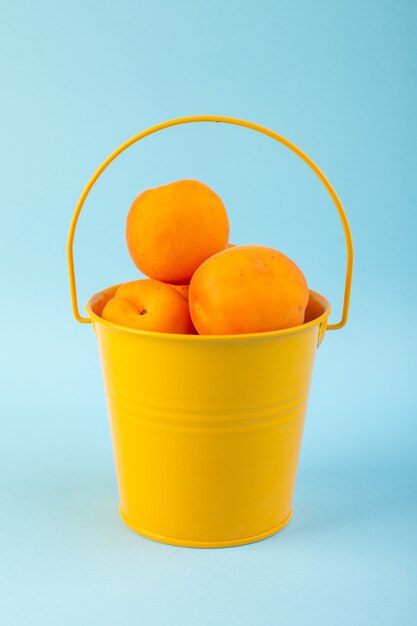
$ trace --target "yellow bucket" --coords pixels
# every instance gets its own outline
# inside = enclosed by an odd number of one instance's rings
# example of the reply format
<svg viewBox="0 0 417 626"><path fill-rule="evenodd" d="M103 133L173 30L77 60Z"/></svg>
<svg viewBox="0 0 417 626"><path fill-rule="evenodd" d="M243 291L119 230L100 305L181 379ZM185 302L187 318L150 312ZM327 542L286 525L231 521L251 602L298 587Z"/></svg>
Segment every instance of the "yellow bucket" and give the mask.
<svg viewBox="0 0 417 626"><path fill-rule="evenodd" d="M293 495L315 352L327 329L341 328L347 321L353 265L353 251L350 229L342 206L332 186L311 159L286 139L256 124L232 118L215 116L194 116L169 121L151 128L131 138L110 155L89 181L75 209L68 238L68 260L73 313L78 322L93 323L99 345L109 411L120 499L120 516L131 529L154 540L181 546L198 547L219 547L245 544L270 536L284 527L291 517ZM313 169L330 194L340 215L346 238L347 264L343 313L340 323L327 325L331 304L321 295L311 290L305 324L291 329L246 335L197 336L138 331L107 322L101 318L102 308L118 287L111 287L92 296L87 303L88 317L82 317L78 310L72 249L76 225L84 202L94 183L111 162L128 147L146 136L168 127L191 122L221 122L243 126L270 136L295 152Z"/></svg>

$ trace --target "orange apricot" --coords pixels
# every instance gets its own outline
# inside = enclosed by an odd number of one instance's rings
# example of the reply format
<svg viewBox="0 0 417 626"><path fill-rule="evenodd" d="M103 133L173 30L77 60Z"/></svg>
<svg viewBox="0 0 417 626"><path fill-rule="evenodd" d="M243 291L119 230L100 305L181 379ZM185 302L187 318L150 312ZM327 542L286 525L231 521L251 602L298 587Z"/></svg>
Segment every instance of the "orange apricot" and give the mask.
<svg viewBox="0 0 417 626"><path fill-rule="evenodd" d="M188 301L189 286L188 284L186 285L169 285L175 289Z"/></svg>
<svg viewBox="0 0 417 626"><path fill-rule="evenodd" d="M102 315L103 319L127 327L141 330L171 333L194 334L195 330L191 320L187 301L179 292L169 285L155 280L145 279L125 283L118 288L114 297L108 301L103 310Z"/></svg>
<svg viewBox="0 0 417 626"><path fill-rule="evenodd" d="M229 248L210 257L195 272L190 283L189 296L190 313L195 327L199 334L236 334L264 332L287 328L302 324L309 297L309 292L306 280L300 269L284 254L272 248L254 245L246 245Z"/></svg>
<svg viewBox="0 0 417 626"><path fill-rule="evenodd" d="M212 255L226 248L229 235L229 222L226 210L219 196L205 184L195 180L181 180L142 192L134 201L128 214L126 226L126 237L128 249L131 257L138 269L151 278L178 285L189 283L192 275L199 265Z"/></svg>

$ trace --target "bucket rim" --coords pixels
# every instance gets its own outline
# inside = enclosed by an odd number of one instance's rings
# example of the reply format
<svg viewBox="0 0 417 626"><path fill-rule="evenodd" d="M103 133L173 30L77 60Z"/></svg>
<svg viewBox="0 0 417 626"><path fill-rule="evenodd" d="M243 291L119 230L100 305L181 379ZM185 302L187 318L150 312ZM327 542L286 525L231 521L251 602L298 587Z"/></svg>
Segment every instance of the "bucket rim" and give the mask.
<svg viewBox="0 0 417 626"><path fill-rule="evenodd" d="M191 342L209 342L230 341L269 338L287 335L305 331L328 320L331 310L331 303L321 294L313 290L309 289L310 297L312 297L324 307L323 313L319 316L308 322L290 328L254 333L213 335L209 335L170 333L155 331L148 331L131 328L105 320L93 311L92 306L100 299L104 297L110 292L115 291L122 283L106 288L92 295L88 300L85 306L86 311L93 322L100 324L118 331L141 336L184 341Z"/></svg>

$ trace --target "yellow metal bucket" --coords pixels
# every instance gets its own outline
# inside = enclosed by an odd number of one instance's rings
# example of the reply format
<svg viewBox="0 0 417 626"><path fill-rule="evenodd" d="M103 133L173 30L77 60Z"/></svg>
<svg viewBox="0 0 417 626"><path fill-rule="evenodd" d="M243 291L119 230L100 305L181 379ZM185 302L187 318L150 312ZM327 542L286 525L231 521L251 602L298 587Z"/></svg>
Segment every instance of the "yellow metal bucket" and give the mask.
<svg viewBox="0 0 417 626"><path fill-rule="evenodd" d="M215 116L196 116L169 121L142 132L125 143L108 158L91 178L75 209L68 240L68 259L73 312L78 321L93 324L99 345L109 411L120 499L120 516L131 529L150 538L175 545L195 547L219 547L245 544L270 536L285 526L290 518L305 415L315 354L326 330L340 328L346 323L349 305L353 258L350 229L341 203L330 184L315 164L293 144L268 129L245 121ZM76 291L72 248L76 224L86 197L99 176L120 153L141 138L168 127L189 122L223 122L247 127L269 136L293 150L312 168L328 190L340 215L346 238L347 252L346 284L342 319L338 324L327 325L331 305L321 294L311 291L304 325L285 330L247 335L197 336L138 331L107 322L101 318L102 308L118 287L111 287L91 297L87 304L88 318L79 315Z"/></svg>

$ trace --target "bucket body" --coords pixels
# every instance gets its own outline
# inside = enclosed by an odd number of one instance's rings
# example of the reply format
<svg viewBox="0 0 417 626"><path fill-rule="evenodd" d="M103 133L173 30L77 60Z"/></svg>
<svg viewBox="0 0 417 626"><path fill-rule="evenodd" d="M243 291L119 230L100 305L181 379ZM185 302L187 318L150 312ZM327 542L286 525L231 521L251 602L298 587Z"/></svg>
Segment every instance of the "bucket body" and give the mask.
<svg viewBox="0 0 417 626"><path fill-rule="evenodd" d="M327 299L312 291L305 324L290 330L239 336L210 337L141 332L120 327L100 319L101 309L115 291L114 287L93 296L86 305L98 339L109 411L122 518L131 529L152 539L176 545L195 547L218 547L244 544L264 538L283 528L291 517L293 496L309 390L316 349L324 334L330 309Z"/></svg>

